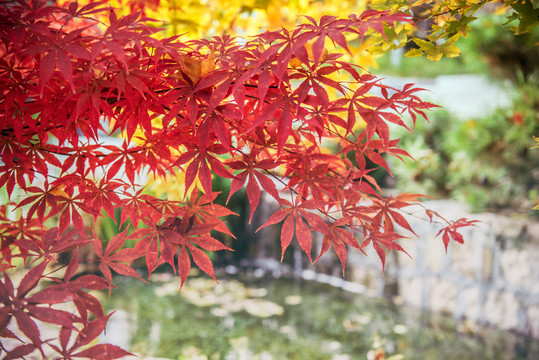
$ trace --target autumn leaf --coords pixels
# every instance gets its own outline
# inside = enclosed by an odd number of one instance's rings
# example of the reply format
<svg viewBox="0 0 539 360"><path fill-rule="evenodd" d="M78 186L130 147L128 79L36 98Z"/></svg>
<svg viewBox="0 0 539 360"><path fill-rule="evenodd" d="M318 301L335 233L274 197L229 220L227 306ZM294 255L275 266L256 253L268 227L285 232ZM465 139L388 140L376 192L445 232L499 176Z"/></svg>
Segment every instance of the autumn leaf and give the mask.
<svg viewBox="0 0 539 360"><path fill-rule="evenodd" d="M539 137L537 137L533 136L534 141L536 141L536 144L529 149L535 149L539 148Z"/></svg>
<svg viewBox="0 0 539 360"><path fill-rule="evenodd" d="M93 242L96 253L100 260L100 269L103 273L109 284L109 295L112 287L112 276L111 269L122 275L134 277L142 281L144 281L136 271L128 265L124 264L127 262L129 264L134 260L144 255L139 250L128 248L124 249L120 249L126 240L127 238L127 229L111 238L104 252L102 248L102 243L100 239L96 237Z"/></svg>
<svg viewBox="0 0 539 360"><path fill-rule="evenodd" d="M437 233L436 237L442 235L442 239L446 250L446 252L450 241L453 240L457 242L462 244L464 243L464 239L462 235L459 231L459 229L467 227L476 226L474 225L480 221L476 220L470 220L462 218L450 223L442 229Z"/></svg>
<svg viewBox="0 0 539 360"><path fill-rule="evenodd" d="M71 356L78 358L85 358L99 360L106 360L117 359L122 358L128 356L137 356L133 354L126 351L115 345L107 344L99 344L77 353L75 353Z"/></svg>
<svg viewBox="0 0 539 360"><path fill-rule="evenodd" d="M227 200L227 204L232 195L238 191L246 183L247 194L251 208L250 212L249 223L252 219L253 215L257 208L260 200L261 189L263 189L279 202L280 198L275 183L271 178L262 172L278 167L279 163L269 159L256 160L257 151L253 150L249 155L243 155L242 161L234 161L227 164L232 170L243 170L242 172L235 174L231 184Z"/></svg>
<svg viewBox="0 0 539 360"><path fill-rule="evenodd" d="M197 84L200 78L205 76L211 72L216 69L215 61L213 53L206 55L202 55L195 52L180 56L180 74L181 78L193 84Z"/></svg>
<svg viewBox="0 0 539 360"><path fill-rule="evenodd" d="M512 16L519 20L519 24L517 28L518 34L529 32L535 26L539 23L539 9L536 4L531 1L516 1L509 4L515 11L517 13Z"/></svg>
<svg viewBox="0 0 539 360"><path fill-rule="evenodd" d="M460 56L461 52L459 48L455 46L456 41L460 38L460 34L456 34L442 42L437 44L430 41L425 40L417 38L413 39L416 44L417 44L418 48L409 50L405 55L410 57L426 55L429 60L433 61L437 61L441 60L443 56L450 57L455 57Z"/></svg>
<svg viewBox="0 0 539 360"><path fill-rule="evenodd" d="M283 222L281 230L281 262L284 257L284 253L290 244L294 236L298 241L302 250L306 253L312 263L311 254L312 241L311 232L316 231L323 233L328 232L324 222L311 213L312 209L317 209L321 204L315 201L307 201L293 206L290 202L283 200L285 205L290 207L283 209L282 208L272 215L257 231L267 226ZM311 225L310 229L304 219Z"/></svg>

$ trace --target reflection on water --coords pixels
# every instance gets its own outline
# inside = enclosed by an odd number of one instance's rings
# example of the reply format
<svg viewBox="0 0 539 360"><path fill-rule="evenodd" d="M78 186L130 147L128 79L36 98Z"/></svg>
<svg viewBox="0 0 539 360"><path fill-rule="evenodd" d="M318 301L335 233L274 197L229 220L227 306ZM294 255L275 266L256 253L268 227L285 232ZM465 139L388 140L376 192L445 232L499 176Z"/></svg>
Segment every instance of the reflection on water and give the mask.
<svg viewBox="0 0 539 360"><path fill-rule="evenodd" d="M124 315L112 318L106 340L128 346L129 350L142 356L186 360L272 360L291 359L322 360L383 359L416 359L471 359L538 359L539 341L499 331L472 328L465 323L457 324L452 319L440 316L427 316L411 309L400 307L381 299L373 299L344 291L326 284L288 279L242 279L239 275L220 278L219 284L205 277L191 278L179 293L179 280L167 274L159 274L149 285L130 279L116 279L121 283L109 299L103 298L105 307ZM123 326L123 333L117 330Z"/></svg>

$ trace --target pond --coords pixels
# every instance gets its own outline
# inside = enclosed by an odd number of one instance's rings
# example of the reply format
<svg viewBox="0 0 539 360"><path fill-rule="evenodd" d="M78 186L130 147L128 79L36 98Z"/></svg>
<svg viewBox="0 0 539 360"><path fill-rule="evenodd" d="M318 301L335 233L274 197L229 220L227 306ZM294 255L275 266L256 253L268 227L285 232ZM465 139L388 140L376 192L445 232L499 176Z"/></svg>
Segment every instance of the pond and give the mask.
<svg viewBox="0 0 539 360"><path fill-rule="evenodd" d="M323 360L384 359L381 353L385 352L385 359L459 359L538 359L539 340L491 329L476 329L443 316L427 315L415 310L400 306L384 299L372 299L328 285L305 280L244 277L228 275L219 277L219 284L206 277L191 277L179 293L179 279L169 274L155 274L150 285L131 279L115 279L119 289L114 289L110 298L103 297L104 308L117 310L110 322L105 340L128 346L130 351L141 356L183 360L282 360Z"/></svg>

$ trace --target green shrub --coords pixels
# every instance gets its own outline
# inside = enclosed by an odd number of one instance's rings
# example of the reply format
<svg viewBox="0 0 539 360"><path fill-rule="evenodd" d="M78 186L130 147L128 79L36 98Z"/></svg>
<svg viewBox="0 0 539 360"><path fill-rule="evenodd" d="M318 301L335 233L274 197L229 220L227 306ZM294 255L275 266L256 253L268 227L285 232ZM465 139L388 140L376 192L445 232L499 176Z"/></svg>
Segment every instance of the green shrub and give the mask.
<svg viewBox="0 0 539 360"><path fill-rule="evenodd" d="M532 77L525 81L521 81L515 89L512 107L496 109L492 114L478 119L458 120L445 111L436 112L432 118L432 124L420 125L414 130L419 136L403 133L401 142L404 148L415 156L416 163L404 166L396 162L392 163L397 178L397 186L403 190L430 193L467 202L473 211L494 210L513 210L530 209L530 203L536 200L539 187L539 157L537 153L530 150L533 140L533 135L539 134L539 89L536 79Z"/></svg>

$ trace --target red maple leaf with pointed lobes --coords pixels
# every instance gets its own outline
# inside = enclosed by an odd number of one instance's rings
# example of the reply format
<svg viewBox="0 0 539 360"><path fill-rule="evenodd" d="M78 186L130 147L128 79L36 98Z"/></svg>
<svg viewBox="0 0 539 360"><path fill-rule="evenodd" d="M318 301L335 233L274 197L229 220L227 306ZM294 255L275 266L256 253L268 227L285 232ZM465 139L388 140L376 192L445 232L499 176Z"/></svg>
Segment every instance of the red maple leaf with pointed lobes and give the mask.
<svg viewBox="0 0 539 360"><path fill-rule="evenodd" d="M95 251L100 261L99 267L109 284L109 295L112 287L112 276L111 269L117 273L122 275L134 277L140 280L144 281L136 271L127 264L131 264L136 259L141 257L144 254L136 249L128 248L120 249L126 240L127 238L127 230L124 231L114 236L109 242L104 251L103 249L101 240L97 239L93 241Z"/></svg>
<svg viewBox="0 0 539 360"><path fill-rule="evenodd" d="M296 202L293 204L286 199L282 199L283 205L289 208L282 208L268 219L269 220L259 228L283 222L281 233L281 261L295 234L295 236L302 249L307 255L312 263L311 254L312 241L311 232L316 231L325 234L329 233L327 225L319 215L313 213L313 211L321 208L325 203L313 200L300 202L296 196Z"/></svg>
<svg viewBox="0 0 539 360"><path fill-rule="evenodd" d="M343 274L344 276L347 253L347 246L363 251L354 235L348 226L349 219L345 218L342 218L327 224L327 229L323 233L324 235L321 249L318 257L315 262L323 256L329 249L332 245L343 268ZM320 228L324 231L324 225Z"/></svg>
<svg viewBox="0 0 539 360"><path fill-rule="evenodd" d="M256 160L260 150L252 149L249 154L243 154L241 161L233 161L228 163L229 167L234 170L244 170L239 173L235 174L231 184L227 200L228 204L230 197L246 184L247 194L251 208L249 220L250 222L258 206L260 200L261 188L264 190L279 202L280 197L273 179L268 176L265 172L278 166L279 164L272 160L263 158Z"/></svg>
<svg viewBox="0 0 539 360"><path fill-rule="evenodd" d="M293 28L268 31L242 41L227 35L190 41L152 37L158 30L147 25L140 11L120 17L104 2L54 4L40 0L3 3L0 15L0 186L6 189L10 203L0 205L0 270L4 274L0 281L0 337L13 337L15 322L27 341L7 353L7 359L42 354L47 346L64 358L119 358L130 354L112 345L92 343L108 322L99 300L88 291L112 289L113 275L141 278L131 264L143 256L149 275L162 263L177 269L183 287L193 263L215 280L211 252L231 249L216 238L216 232L232 236L225 219L234 212L217 203L212 181L217 177L231 179L227 200L245 186L253 220L263 190L276 200L277 210L262 227L282 223L281 236L282 257L294 238L312 262L312 232L323 234L322 247L316 261L332 247L344 269L348 247L362 250L372 244L384 267L387 251L406 251L397 243L399 227L415 234L404 214L420 195L403 194L385 198L366 161L390 171L385 156L410 157L392 136L391 126L413 128L417 119L436 106L420 99L420 88L408 83L400 89L385 85L383 80L342 59L351 37L361 41L373 34L384 36L399 23L411 23L411 18L403 14L372 10L343 19L328 14L319 19L304 17L305 22ZM155 196L145 186L148 173L161 178L181 172L185 177L185 193ZM451 240L463 242L460 230L475 223L465 219L452 222L427 209L426 216L443 224L439 234L446 247ZM113 218L121 210L118 226L124 230L107 242L98 237L90 225L106 216ZM35 323L42 321L60 325L58 345L44 340ZM12 283L8 269L21 261L33 267L16 287ZM79 275L82 261L96 262L99 273ZM72 301L76 310L70 313L51 308L53 304ZM69 251L72 257L67 265L54 264L61 253ZM84 244L95 250L93 256L82 256ZM349 77L346 82L336 81L334 75ZM137 242L134 248L125 246L127 239ZM409 126L403 115L412 117Z"/></svg>
<svg viewBox="0 0 539 360"><path fill-rule="evenodd" d="M461 228L474 226L480 221L474 220L470 220L462 218L448 224L448 226L440 230L436 236L437 237L441 235L443 240L446 252L451 239L459 243L464 243L464 239L462 234L457 230Z"/></svg>

